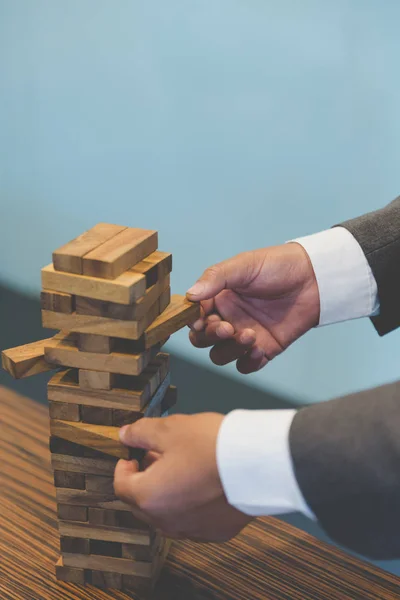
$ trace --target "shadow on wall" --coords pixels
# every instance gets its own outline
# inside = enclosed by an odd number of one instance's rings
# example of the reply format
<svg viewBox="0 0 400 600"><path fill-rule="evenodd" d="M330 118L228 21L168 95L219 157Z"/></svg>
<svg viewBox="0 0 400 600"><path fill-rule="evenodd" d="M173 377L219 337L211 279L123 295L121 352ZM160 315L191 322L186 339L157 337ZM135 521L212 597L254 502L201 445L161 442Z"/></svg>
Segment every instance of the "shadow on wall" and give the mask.
<svg viewBox="0 0 400 600"><path fill-rule="evenodd" d="M189 413L208 411L227 412L236 408L250 408L254 409L271 408L286 408L294 406L289 402L270 393L254 389L244 383L239 383L223 375L188 361L175 355L171 355L171 369L172 381L178 387L180 412ZM51 336L53 332L41 326L40 309L39 301L0 285L0 346L1 350ZM6 372L0 371L0 384L4 385L39 402L46 403L46 383L51 376L51 372L16 381L11 378Z"/></svg>

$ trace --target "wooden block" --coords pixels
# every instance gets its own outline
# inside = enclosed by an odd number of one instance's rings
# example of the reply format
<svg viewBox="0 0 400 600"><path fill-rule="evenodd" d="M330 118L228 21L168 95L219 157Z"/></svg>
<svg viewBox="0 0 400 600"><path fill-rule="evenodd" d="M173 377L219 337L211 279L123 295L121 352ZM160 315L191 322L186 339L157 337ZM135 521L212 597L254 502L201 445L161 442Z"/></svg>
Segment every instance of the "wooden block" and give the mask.
<svg viewBox="0 0 400 600"><path fill-rule="evenodd" d="M90 584L98 588L103 589L111 589L122 590L122 575L117 573L110 573L102 571L92 570L88 571L89 574L86 579L86 583Z"/></svg>
<svg viewBox="0 0 400 600"><path fill-rule="evenodd" d="M73 506L65 504L57 504L57 515L60 520L68 521L83 522L88 522L88 509L83 506ZM102 508L98 510L103 510Z"/></svg>
<svg viewBox="0 0 400 600"><path fill-rule="evenodd" d="M85 484L87 492L95 492L107 494L114 494L113 477L109 477L100 475L87 474L85 478Z"/></svg>
<svg viewBox="0 0 400 600"><path fill-rule="evenodd" d="M49 412L50 418L54 419L58 419L77 422L81 420L80 410L80 406L69 403L59 402L55 402L49 401Z"/></svg>
<svg viewBox="0 0 400 600"><path fill-rule="evenodd" d="M2 361L2 366L13 378L18 379L49 371L58 367L45 360L44 353L44 348L53 338L41 340L20 346L5 350L1 353Z"/></svg>
<svg viewBox="0 0 400 600"><path fill-rule="evenodd" d="M103 460L112 461L115 466L117 458L107 454L103 452L87 447L83 447L83 457L88 458Z"/></svg>
<svg viewBox="0 0 400 600"><path fill-rule="evenodd" d="M54 473L54 483L56 487L61 488L81 489L85 489L85 475L81 473L72 472L66 471L60 471L56 470Z"/></svg>
<svg viewBox="0 0 400 600"><path fill-rule="evenodd" d="M147 289L153 285L158 281L166 277L172 270L172 254L156 250L142 261L131 269L146 276Z"/></svg>
<svg viewBox="0 0 400 600"><path fill-rule="evenodd" d="M80 333L82 334L77 334L77 346L80 351L87 352L97 353L108 354L112 351L113 342L113 338L106 336L91 334Z"/></svg>
<svg viewBox="0 0 400 600"><path fill-rule="evenodd" d="M140 577L133 575L122 575L122 581L123 589L127 589L132 590L136 593L146 595L150 594L153 591L158 579L171 545L171 541L169 540L163 539L160 549L152 564L152 573L151 578Z"/></svg>
<svg viewBox="0 0 400 600"><path fill-rule="evenodd" d="M88 521L90 526L102 526L126 529L131 529L142 531L149 535L149 544L151 539L150 534L149 526L133 515L132 513L124 511L109 510L98 508L88 508Z"/></svg>
<svg viewBox="0 0 400 600"><path fill-rule="evenodd" d="M164 290L160 296L159 301L159 309L160 315L167 309L171 301L171 288L166 288L168 289Z"/></svg>
<svg viewBox="0 0 400 600"><path fill-rule="evenodd" d="M87 539L72 537L62 536L61 534L60 541L60 548L61 552L85 554L90 554L90 541Z"/></svg>
<svg viewBox="0 0 400 600"><path fill-rule="evenodd" d="M109 456L107 460L97 458L77 457L73 456L56 454L52 454L51 459L53 470L61 470L87 474L108 475L113 476L115 467L117 460L116 458L111 460Z"/></svg>
<svg viewBox="0 0 400 600"><path fill-rule="evenodd" d="M174 386L170 385L161 403L161 414L162 414L171 409L177 402L177 388Z"/></svg>
<svg viewBox="0 0 400 600"><path fill-rule="evenodd" d="M150 350L146 350L138 353L126 353L113 351L108 354L91 352L80 351L76 345L74 336L70 334L64 334L64 335L47 343L45 347L45 359L53 365L67 366L90 371L114 373L135 376L140 374L150 361L155 352ZM95 380L95 383L85 383L86 374L80 387L85 386L85 389L92 389L92 385L96 385L96 389L110 389L115 386L111 383L112 377L107 378L92 376L89 375L89 381Z"/></svg>
<svg viewBox="0 0 400 600"><path fill-rule="evenodd" d="M157 300L139 321L122 320L78 314L75 312L70 314L50 312L42 310L42 322L43 326L48 328L81 333L88 333L106 336L135 340L139 340L143 333L159 315L160 306ZM175 322L178 322L178 315L174 315ZM180 320L184 321L183 315L180 313ZM187 323L185 322L179 327L182 327ZM171 323L169 326L171 330Z"/></svg>
<svg viewBox="0 0 400 600"><path fill-rule="evenodd" d="M126 227L111 224L99 223L95 226L53 252L53 263L56 270L79 274L83 274L83 265L82 260L85 255L123 231Z"/></svg>
<svg viewBox="0 0 400 600"><path fill-rule="evenodd" d="M147 289L145 295L135 303L128 306L126 305L87 298L82 296L76 296L76 313L82 315L86 315L113 319L137 321L144 317L153 304L158 301L165 291L169 289L170 283L170 276L168 275Z"/></svg>
<svg viewBox="0 0 400 600"><path fill-rule="evenodd" d="M83 447L78 444L69 441L55 436L50 436L49 444L50 452L56 454L63 455L67 455L77 457L83 457Z"/></svg>
<svg viewBox="0 0 400 600"><path fill-rule="evenodd" d="M109 390L113 387L114 381L114 377L112 373L107 372L95 371L83 369L79 369L79 385L82 389L97 390Z"/></svg>
<svg viewBox="0 0 400 600"><path fill-rule="evenodd" d="M152 541L151 545L147 546L135 544L130 544L122 543L121 548L121 554L122 558L126 558L135 560L140 561L151 562L159 549L161 542L161 538L160 534L157 534Z"/></svg>
<svg viewBox="0 0 400 600"><path fill-rule="evenodd" d="M108 408L99 407L93 406L89 406L81 405L81 418L82 422L94 424L105 425L113 425L113 413L112 409ZM76 405L71 404L72 407Z"/></svg>
<svg viewBox="0 0 400 600"><path fill-rule="evenodd" d="M112 572L129 575L133 574L143 577L151 577L152 569L151 563L140 562L127 559L104 556L79 554L75 554L63 553L63 561L65 566L76 567L80 567L86 569L91 569L109 572Z"/></svg>
<svg viewBox="0 0 400 600"><path fill-rule="evenodd" d="M168 372L168 355L162 353L155 357L159 366L159 373L147 368L143 371L139 377L117 378L116 387L111 390L82 390L78 383L78 372L72 369L56 373L48 383L48 399L57 402L67 402L77 404L110 408L132 410L138 411L138 418L142 415L141 411L148 409L150 401L152 406L161 399L162 391L159 392L157 398L152 397L150 390L152 379L159 378L164 381ZM125 382L130 389L121 387Z"/></svg>
<svg viewBox="0 0 400 600"><path fill-rule="evenodd" d="M64 566L61 556L56 564L55 568L56 574L56 579L62 581L71 583L79 585L85 585L85 573L84 569L80 568L76 568L68 567Z"/></svg>
<svg viewBox="0 0 400 600"><path fill-rule="evenodd" d="M54 269L53 265L48 265L41 270L43 288L101 300L129 305L143 297L146 289L146 278L141 274L130 270L122 274L112 281L98 278L58 271Z"/></svg>
<svg viewBox="0 0 400 600"><path fill-rule="evenodd" d="M95 526L85 523L63 521L59 521L59 529L60 535L86 539L110 542L114 542L138 545L145 547L151 547L154 541L154 536L147 531L134 529L112 527L110 526Z"/></svg>
<svg viewBox="0 0 400 600"><path fill-rule="evenodd" d="M122 558L122 544L119 542L113 542L101 540L90 539L90 554L93 555L109 556L111 557Z"/></svg>
<svg viewBox="0 0 400 600"><path fill-rule="evenodd" d="M131 411L118 409L114 409L112 412L112 425L117 427L121 427L128 424L132 424L142 417L142 415L136 411Z"/></svg>
<svg viewBox="0 0 400 600"><path fill-rule="evenodd" d="M114 279L135 265L157 249L158 241L158 236L156 231L133 228L126 228L115 236L83 256L83 275L98 277L109 279Z"/></svg>
<svg viewBox="0 0 400 600"><path fill-rule="evenodd" d="M102 452L120 458L129 459L129 449L119 441L119 428L115 427L88 424L86 423L76 423L59 420L52 420L50 424L51 435L61 438Z"/></svg>
<svg viewBox="0 0 400 600"><path fill-rule="evenodd" d="M72 313L75 309L75 297L70 294L48 290L42 290L41 295L41 308L45 310L57 312Z"/></svg>
<svg viewBox="0 0 400 600"><path fill-rule="evenodd" d="M114 510L125 510L131 512L132 507L116 499L115 495L111 495L90 493L85 490L77 490L66 488L56 488L56 498L58 503L76 506L102 508Z"/></svg>
<svg viewBox="0 0 400 600"><path fill-rule="evenodd" d="M146 330L144 334L145 340L145 347L149 348L183 327L197 320L200 316L200 304L190 302L183 296L177 295L173 295L170 303L168 307Z"/></svg>

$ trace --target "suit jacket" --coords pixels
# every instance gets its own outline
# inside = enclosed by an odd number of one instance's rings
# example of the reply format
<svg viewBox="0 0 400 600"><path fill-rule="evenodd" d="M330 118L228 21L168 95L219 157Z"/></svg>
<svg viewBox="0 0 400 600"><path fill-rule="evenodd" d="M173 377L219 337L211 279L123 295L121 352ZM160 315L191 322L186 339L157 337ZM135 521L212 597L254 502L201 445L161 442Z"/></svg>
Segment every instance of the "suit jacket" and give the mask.
<svg viewBox="0 0 400 600"><path fill-rule="evenodd" d="M400 557L400 382L391 384L304 408L296 414L291 427L289 439L296 478L306 501L327 533L336 541L360 553L374 558L389 559ZM341 224L352 233L363 249L377 283L380 306L380 314L371 320L381 336L400 326L400 196L385 208Z"/></svg>

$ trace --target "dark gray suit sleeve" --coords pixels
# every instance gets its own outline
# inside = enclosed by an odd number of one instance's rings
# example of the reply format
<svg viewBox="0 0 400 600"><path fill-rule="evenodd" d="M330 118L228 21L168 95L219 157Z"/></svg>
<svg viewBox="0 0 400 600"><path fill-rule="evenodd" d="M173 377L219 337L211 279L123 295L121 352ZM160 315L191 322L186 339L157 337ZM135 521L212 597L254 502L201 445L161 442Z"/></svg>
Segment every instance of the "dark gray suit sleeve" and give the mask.
<svg viewBox="0 0 400 600"><path fill-rule="evenodd" d="M380 315L372 318L373 324L380 335L384 335L400 326L400 196L384 208L357 218L344 222L341 226L347 229L357 240L365 254L377 283L380 306Z"/></svg>
<svg viewBox="0 0 400 600"><path fill-rule="evenodd" d="M353 550L375 559L389 559L400 558L400 381L371 390L303 408L297 412L292 423L289 439L296 478L306 501L324 529L332 539Z"/></svg>

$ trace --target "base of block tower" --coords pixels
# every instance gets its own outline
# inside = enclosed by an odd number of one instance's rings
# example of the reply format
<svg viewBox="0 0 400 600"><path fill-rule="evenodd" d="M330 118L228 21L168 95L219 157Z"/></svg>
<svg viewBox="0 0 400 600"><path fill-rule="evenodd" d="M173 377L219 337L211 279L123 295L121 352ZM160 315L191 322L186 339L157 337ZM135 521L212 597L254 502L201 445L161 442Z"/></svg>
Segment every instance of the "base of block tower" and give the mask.
<svg viewBox="0 0 400 600"><path fill-rule="evenodd" d="M103 589L111 589L124 590L144 596L149 595L154 589L159 578L163 566L171 545L171 541L166 539L163 545L160 549L156 562L152 577L150 578L124 574L87 569L65 566L61 555L55 565L55 574L57 580L79 585L89 585Z"/></svg>

